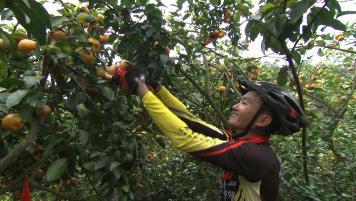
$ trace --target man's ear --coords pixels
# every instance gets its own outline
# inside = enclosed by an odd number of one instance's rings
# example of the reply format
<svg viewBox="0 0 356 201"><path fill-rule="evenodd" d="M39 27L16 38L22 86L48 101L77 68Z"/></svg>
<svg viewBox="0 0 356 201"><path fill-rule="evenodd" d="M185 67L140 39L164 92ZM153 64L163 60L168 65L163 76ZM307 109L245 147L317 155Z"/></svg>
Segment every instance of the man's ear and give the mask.
<svg viewBox="0 0 356 201"><path fill-rule="evenodd" d="M268 114L262 114L261 115L260 114L256 120L256 121L255 125L259 127L267 127L270 123L271 125L272 120L272 116Z"/></svg>

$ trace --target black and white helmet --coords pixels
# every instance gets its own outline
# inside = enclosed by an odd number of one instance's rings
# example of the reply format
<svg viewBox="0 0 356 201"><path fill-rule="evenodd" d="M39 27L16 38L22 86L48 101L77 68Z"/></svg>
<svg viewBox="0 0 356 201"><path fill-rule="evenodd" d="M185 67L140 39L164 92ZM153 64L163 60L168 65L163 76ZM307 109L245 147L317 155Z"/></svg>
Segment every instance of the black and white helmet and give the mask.
<svg viewBox="0 0 356 201"><path fill-rule="evenodd" d="M307 119L303 111L292 95L285 89L275 84L261 81L255 82L248 80L242 80L240 83L240 90L242 94L244 94L252 90L257 92L261 97L264 103L273 111L276 118L278 118L278 122L279 128L276 129L276 134L283 135L290 135L296 132L300 131L300 129L307 126Z"/></svg>

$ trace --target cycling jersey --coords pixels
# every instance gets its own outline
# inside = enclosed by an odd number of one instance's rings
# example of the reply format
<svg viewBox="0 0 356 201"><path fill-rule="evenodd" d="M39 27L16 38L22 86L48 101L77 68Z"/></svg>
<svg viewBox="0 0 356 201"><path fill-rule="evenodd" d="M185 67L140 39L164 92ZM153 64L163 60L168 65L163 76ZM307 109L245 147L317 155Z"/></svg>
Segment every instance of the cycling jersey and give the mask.
<svg viewBox="0 0 356 201"><path fill-rule="evenodd" d="M230 137L229 133L221 130L197 118L188 111L186 106L170 93L163 85L155 95L151 92L146 93L142 99L143 105L155 123L160 129L164 135L168 137L174 147L180 150L188 153L197 158L218 166L222 168L225 172L221 179L221 200L230 201L238 201L242 200L249 201L271 201L275 200L280 179L280 164L276 156L268 144L268 137L256 137L244 140L228 140Z"/></svg>

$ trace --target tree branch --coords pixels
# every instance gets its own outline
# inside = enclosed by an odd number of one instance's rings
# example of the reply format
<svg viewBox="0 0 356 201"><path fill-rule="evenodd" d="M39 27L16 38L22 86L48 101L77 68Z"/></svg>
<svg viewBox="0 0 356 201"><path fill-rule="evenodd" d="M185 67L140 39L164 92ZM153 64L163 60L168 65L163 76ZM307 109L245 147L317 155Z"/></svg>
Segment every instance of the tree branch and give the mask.
<svg viewBox="0 0 356 201"><path fill-rule="evenodd" d="M327 45L324 46L320 45L315 46L318 47L323 47L324 48L337 50L350 53L355 54L356 54L356 51L344 49L331 46L327 46Z"/></svg>
<svg viewBox="0 0 356 201"><path fill-rule="evenodd" d="M294 44L294 45L290 52L291 52L292 56L293 54L295 49L298 43L303 36L305 36L305 35L310 28L313 24L317 18L321 13L326 6L327 6L328 2L328 0L323 1L325 2L321 9L319 10L311 21L312 22L308 23L306 28L300 36L299 34L299 36Z"/></svg>
<svg viewBox="0 0 356 201"><path fill-rule="evenodd" d="M303 96L303 91L300 82L296 67L295 66L293 60L292 54L290 50L288 48L285 41L283 39L279 39L280 43L287 58L287 60L289 64L290 69L291 69L294 81L295 81L299 99L300 101L300 105L303 111L305 111L304 101ZM307 142L306 144L307 133L306 128L302 128L302 150L303 164L303 168L304 178L306 183L309 184L308 162L307 151Z"/></svg>
<svg viewBox="0 0 356 201"><path fill-rule="evenodd" d="M183 74L184 77L188 79L194 86L207 100L217 114L219 118L223 123L224 127L226 128L228 127L227 120L224 116L223 114L217 106L209 94L194 81L196 80L193 79L182 70L181 68L177 68L179 72Z"/></svg>
<svg viewBox="0 0 356 201"><path fill-rule="evenodd" d="M38 126L36 123L32 124L30 133L26 136L24 140L23 140L18 144L4 157L0 160L0 173L6 169L10 164L17 160L17 159L23 152L26 148L28 146L37 138Z"/></svg>

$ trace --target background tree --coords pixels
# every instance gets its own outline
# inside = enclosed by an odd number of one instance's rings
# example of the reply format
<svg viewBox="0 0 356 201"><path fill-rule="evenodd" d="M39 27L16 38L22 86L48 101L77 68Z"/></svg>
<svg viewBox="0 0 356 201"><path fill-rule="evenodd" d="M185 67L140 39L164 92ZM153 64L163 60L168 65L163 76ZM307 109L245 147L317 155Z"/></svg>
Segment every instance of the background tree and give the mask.
<svg viewBox="0 0 356 201"><path fill-rule="evenodd" d="M203 1L177 0L172 11L165 13L166 7L160 0L113 1L91 0L82 6L61 1L42 1L42 3L54 3L60 6L59 15L48 13L41 3L33 0L4 0L0 5L3 23L0 30L0 112L2 127L0 134L0 200L18 200L24 176L29 176L33 199L58 200L144 200L148 198L156 200L217 200L217 179L220 171L209 165L188 157L166 145L166 140L152 123L136 98L126 94L114 84L104 78L105 73L113 74L118 57L129 60L146 70L152 79L161 79L197 116L211 123L226 129L226 118L232 104L239 98L238 81L242 79L265 80L277 83L294 91L310 120L310 127L299 134L285 138L273 137L273 146L282 161L283 171L281 194L285 200L350 200L354 199L355 137L355 63L355 22L346 25L337 19L344 15L356 16L354 11L343 11L337 0L314 1L281 0L254 2L247 1L213 0ZM267 58L271 51L279 56L286 62L272 63L261 63L259 58L246 57L241 54L257 36L262 37L262 50ZM319 65L309 61L314 59L309 52L315 52L323 59ZM331 28L338 30L338 35L324 31ZM15 25L8 21L14 19Z"/></svg>

